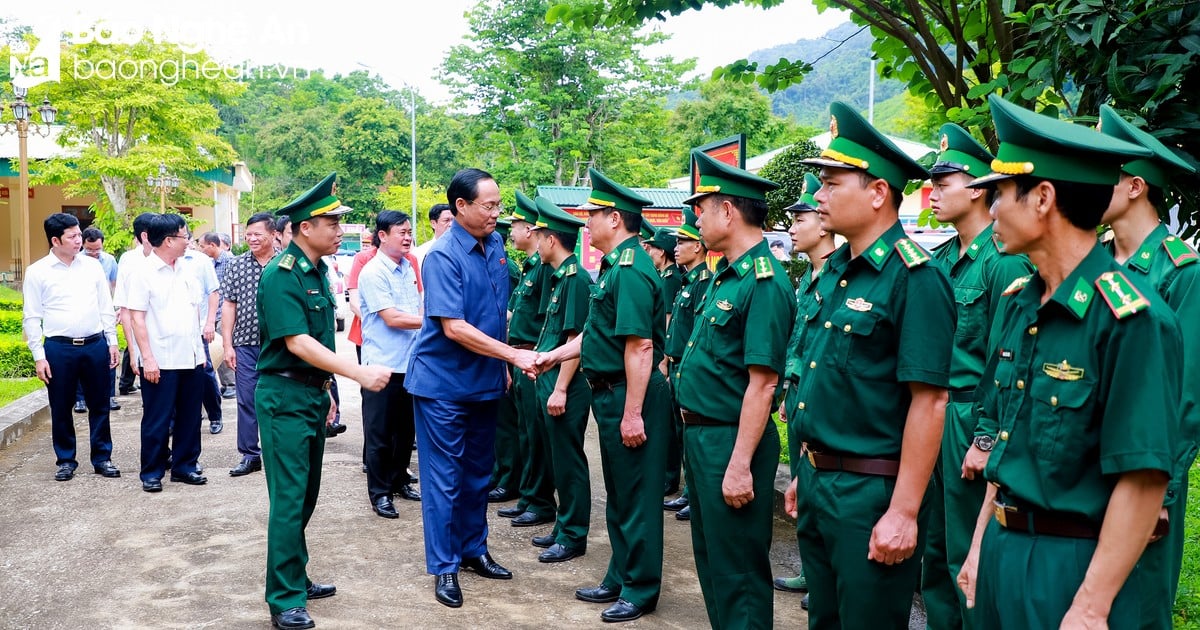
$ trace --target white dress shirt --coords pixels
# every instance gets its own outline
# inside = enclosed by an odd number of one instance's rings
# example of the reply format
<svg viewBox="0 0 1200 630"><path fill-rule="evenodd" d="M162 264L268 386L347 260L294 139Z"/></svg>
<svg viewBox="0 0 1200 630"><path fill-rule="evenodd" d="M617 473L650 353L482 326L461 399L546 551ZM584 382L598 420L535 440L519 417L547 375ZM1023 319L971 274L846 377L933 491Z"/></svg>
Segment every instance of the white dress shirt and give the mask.
<svg viewBox="0 0 1200 630"><path fill-rule="evenodd" d="M95 259L80 253L68 264L62 262L53 252L29 266L25 271L23 287L23 323L27 342L35 361L45 360L43 337L61 337L81 338L104 332L108 345L116 346L115 316L107 278L100 263Z"/></svg>
<svg viewBox="0 0 1200 630"><path fill-rule="evenodd" d="M151 353L161 369L192 369L205 362L201 333L199 302L201 291L197 276L187 263L181 259L176 260L174 266L167 264L154 252L140 265L134 268L125 298L125 307L130 310L144 312Z"/></svg>
<svg viewBox="0 0 1200 630"><path fill-rule="evenodd" d="M127 296L130 278L134 275L136 269L147 260L147 254L143 252L142 246L138 244L135 248L122 254L118 262L118 273L113 295L113 303L116 308L127 308ZM125 332L126 343L131 360L131 365L139 365L140 356L131 326Z"/></svg>

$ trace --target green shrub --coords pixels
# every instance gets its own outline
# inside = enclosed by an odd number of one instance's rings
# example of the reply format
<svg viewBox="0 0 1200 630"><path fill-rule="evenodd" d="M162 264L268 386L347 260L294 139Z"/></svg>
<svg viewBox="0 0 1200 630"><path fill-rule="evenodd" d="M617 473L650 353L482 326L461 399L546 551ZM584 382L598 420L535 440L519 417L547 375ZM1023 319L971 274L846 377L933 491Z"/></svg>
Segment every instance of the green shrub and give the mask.
<svg viewBox="0 0 1200 630"><path fill-rule="evenodd" d="M0 334L13 334L20 335L23 331L23 323L21 311L8 310L0 308Z"/></svg>
<svg viewBox="0 0 1200 630"><path fill-rule="evenodd" d="M22 293L8 287L0 286L0 311L13 311L20 313L22 309L23 301Z"/></svg>
<svg viewBox="0 0 1200 630"><path fill-rule="evenodd" d="M0 378L26 378L36 376L36 371L32 355L20 334L14 335L0 335Z"/></svg>

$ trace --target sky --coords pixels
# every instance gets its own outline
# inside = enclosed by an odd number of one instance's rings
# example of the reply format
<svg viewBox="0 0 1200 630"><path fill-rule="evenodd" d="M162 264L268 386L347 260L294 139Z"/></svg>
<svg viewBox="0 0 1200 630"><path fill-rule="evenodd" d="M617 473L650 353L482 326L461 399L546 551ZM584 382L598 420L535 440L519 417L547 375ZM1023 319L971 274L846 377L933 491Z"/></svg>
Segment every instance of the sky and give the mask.
<svg viewBox="0 0 1200 630"><path fill-rule="evenodd" d="M479 0L403 0L388 2L361 0L346 5L308 0L285 2L213 0L200 3L169 4L160 0L51 0L0 9L0 15L35 28L44 23L71 33L78 38L95 37L86 28L99 22L116 33L150 31L167 34L172 41L193 42L224 64L238 64L246 60L253 66L280 64L283 68L324 69L328 75L365 69L382 77L392 87L400 89L412 84L425 99L444 103L451 97L435 76L450 47L464 42L469 26L463 14ZM708 7L648 25L671 35L670 41L650 49L647 53L698 58L697 70L706 76L714 67L746 57L749 52L802 39L818 37L849 18L832 10L819 15L808 0L792 0L770 10L738 6L722 9Z"/></svg>

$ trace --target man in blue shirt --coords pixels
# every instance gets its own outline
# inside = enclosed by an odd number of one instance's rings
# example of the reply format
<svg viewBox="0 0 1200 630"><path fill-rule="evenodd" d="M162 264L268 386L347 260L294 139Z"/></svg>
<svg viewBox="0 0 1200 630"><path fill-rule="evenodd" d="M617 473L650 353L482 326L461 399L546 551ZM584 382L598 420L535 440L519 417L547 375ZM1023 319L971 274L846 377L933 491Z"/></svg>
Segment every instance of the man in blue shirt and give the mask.
<svg viewBox="0 0 1200 630"><path fill-rule="evenodd" d="M415 268L406 257L412 245L413 229L409 215L399 211L385 210L377 216L375 231L379 243L377 255L364 265L358 278L359 309L363 315L362 334L362 364L388 366L393 372L387 386L379 392L363 391L362 402L368 494L375 513L384 518L399 518L392 500L392 493L409 500L420 501L420 495L412 486L412 479L407 472L411 459L414 434L412 398L403 385L413 343L422 324L420 313L420 293L417 287Z"/></svg>
<svg viewBox="0 0 1200 630"><path fill-rule="evenodd" d="M510 291L507 262L502 239L494 230L502 209L498 185L490 174L478 169L458 171L448 186L447 197L455 219L446 235L435 242L424 260L421 277L427 290L423 322L408 366L406 387L414 399L415 428L420 451L419 466L424 489L422 505L427 571L435 577L436 600L449 607L461 607L463 599L458 582L458 567L464 566L489 579L511 579L511 572L494 562L487 550L487 490L494 459L494 443L499 402L509 385L505 361L532 372L535 353L510 347L506 342L507 303Z"/></svg>

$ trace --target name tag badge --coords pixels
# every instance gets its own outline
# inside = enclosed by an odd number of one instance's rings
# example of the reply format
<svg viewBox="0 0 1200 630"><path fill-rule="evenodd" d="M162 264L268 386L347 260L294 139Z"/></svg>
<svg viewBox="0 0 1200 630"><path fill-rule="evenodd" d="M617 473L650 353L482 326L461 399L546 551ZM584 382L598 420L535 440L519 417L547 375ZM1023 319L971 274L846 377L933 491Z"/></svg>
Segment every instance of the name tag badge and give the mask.
<svg viewBox="0 0 1200 630"><path fill-rule="evenodd" d="M307 292L310 295L318 295L320 294L320 290L318 289L308 289Z"/></svg>
<svg viewBox="0 0 1200 630"><path fill-rule="evenodd" d="M1014 356L1013 350L1003 349L999 349L999 360L1004 361L1012 361Z"/></svg>

